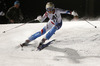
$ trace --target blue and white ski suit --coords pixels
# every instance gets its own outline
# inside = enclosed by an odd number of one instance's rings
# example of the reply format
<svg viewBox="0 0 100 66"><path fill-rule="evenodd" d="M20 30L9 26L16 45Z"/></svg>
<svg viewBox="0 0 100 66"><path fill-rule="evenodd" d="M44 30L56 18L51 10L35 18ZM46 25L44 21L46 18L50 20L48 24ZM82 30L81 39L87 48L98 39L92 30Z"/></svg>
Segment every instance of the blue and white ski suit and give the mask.
<svg viewBox="0 0 100 66"><path fill-rule="evenodd" d="M30 41L34 40L39 37L43 35L48 31L48 32L45 37L48 41L51 37L56 31L56 30L60 29L62 25L62 21L61 14L71 14L71 11L67 10L63 10L58 8L53 9L55 10L53 14L49 14L47 11L43 16L43 17L41 21L42 22L48 17L50 19L47 24L48 25L44 26L43 30L42 28L41 31L37 32L30 37L29 38Z"/></svg>

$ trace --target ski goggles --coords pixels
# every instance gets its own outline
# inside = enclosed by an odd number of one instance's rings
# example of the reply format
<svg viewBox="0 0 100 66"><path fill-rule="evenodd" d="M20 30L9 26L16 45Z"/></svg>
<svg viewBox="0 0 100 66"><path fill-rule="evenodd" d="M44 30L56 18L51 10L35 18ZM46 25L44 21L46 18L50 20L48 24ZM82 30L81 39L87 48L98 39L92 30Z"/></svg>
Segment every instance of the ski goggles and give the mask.
<svg viewBox="0 0 100 66"><path fill-rule="evenodd" d="M53 8L47 8L46 11L53 11Z"/></svg>

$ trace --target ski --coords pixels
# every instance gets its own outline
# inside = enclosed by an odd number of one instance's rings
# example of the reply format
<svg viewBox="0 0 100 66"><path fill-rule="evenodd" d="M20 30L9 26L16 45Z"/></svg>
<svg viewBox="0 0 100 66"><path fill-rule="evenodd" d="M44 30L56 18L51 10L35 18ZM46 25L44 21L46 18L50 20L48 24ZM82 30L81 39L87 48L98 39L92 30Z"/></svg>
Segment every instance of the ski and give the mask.
<svg viewBox="0 0 100 66"><path fill-rule="evenodd" d="M29 44L24 46L22 44L20 44L18 46L16 46L17 50L18 48L21 48L21 51L27 50L28 49L28 50L31 49L31 51L40 51L46 48L46 47L48 47L49 45L52 44L53 41L55 41L55 39L48 42L48 43L43 44L41 46L37 47L37 43L34 43L34 44ZM32 48L32 49L31 49Z"/></svg>
<svg viewBox="0 0 100 66"><path fill-rule="evenodd" d="M53 41L55 41L55 39L53 40L48 42L48 43L40 45L41 46L37 47L37 50L41 51L42 50L47 47L51 44L52 44Z"/></svg>
<svg viewBox="0 0 100 66"><path fill-rule="evenodd" d="M36 49L40 51L49 46L49 44L44 44L39 47Z"/></svg>

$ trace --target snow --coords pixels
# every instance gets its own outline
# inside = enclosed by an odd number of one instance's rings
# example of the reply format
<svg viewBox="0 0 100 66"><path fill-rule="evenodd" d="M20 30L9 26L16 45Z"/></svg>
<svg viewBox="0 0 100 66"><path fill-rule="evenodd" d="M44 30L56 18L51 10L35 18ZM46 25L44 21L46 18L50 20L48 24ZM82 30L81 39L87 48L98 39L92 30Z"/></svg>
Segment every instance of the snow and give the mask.
<svg viewBox="0 0 100 66"><path fill-rule="evenodd" d="M50 46L46 48L41 51L35 51L39 43L43 36L31 42L30 44L32 44L32 47L25 47L23 51L22 52L20 46L18 49L18 46L19 44L24 42L27 38L36 32L40 30L47 24L45 23L30 23L20 27L12 30L5 33L1 33L4 31L12 28L21 24L10 24L0 25L0 66L100 66L100 22L98 21L88 21L97 26L97 28L95 28L87 23L88 22L82 21L73 21L69 22L64 20L62 28L55 33L51 39L46 42L46 43L50 41L54 40ZM34 51L30 51L33 50L35 50Z"/></svg>

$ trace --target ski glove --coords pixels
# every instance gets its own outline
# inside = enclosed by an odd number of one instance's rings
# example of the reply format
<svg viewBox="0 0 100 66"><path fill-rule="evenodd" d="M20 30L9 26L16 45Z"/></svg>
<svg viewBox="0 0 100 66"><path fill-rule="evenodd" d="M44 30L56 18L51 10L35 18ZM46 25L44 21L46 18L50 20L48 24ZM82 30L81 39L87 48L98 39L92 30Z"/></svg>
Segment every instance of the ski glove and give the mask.
<svg viewBox="0 0 100 66"><path fill-rule="evenodd" d="M75 11L72 11L71 15L75 16L79 16L78 15Z"/></svg>
<svg viewBox="0 0 100 66"><path fill-rule="evenodd" d="M41 21L43 17L40 15L36 17L38 18L34 19L37 20L40 22L43 22Z"/></svg>

